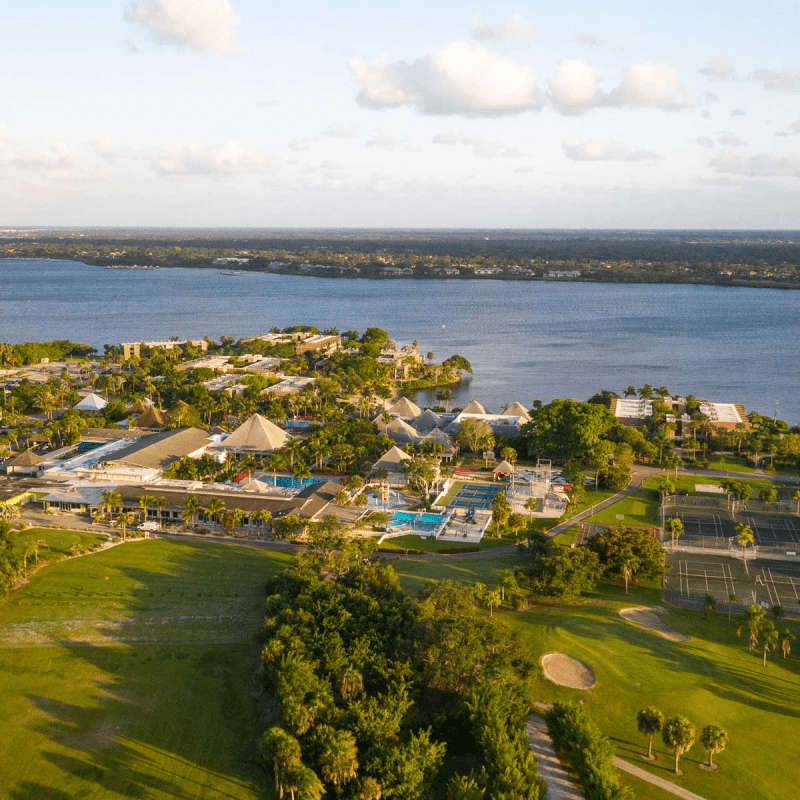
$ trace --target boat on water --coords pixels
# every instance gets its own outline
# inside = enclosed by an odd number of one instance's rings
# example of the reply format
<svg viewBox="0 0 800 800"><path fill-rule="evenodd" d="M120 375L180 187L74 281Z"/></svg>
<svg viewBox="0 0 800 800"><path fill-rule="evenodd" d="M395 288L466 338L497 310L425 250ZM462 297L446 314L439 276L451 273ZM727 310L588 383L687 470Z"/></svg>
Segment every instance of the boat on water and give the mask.
<svg viewBox="0 0 800 800"><path fill-rule="evenodd" d="M246 271L224 271L219 273L219 274L229 276L242 276L248 274Z"/></svg>
<svg viewBox="0 0 800 800"><path fill-rule="evenodd" d="M102 269L117 270L155 270L160 269L160 266L156 265L102 265Z"/></svg>

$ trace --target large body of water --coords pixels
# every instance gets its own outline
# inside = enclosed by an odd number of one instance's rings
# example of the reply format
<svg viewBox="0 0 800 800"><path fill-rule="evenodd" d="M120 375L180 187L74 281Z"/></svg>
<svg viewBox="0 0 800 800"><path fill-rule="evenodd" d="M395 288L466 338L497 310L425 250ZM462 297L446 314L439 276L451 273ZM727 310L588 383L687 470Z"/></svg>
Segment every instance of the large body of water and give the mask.
<svg viewBox="0 0 800 800"><path fill-rule="evenodd" d="M419 340L421 352L434 352L437 362L457 352L473 363L474 376L454 393L459 406L476 397L491 411L516 400L530 408L536 397L546 402L558 396L585 399L602 388L621 392L629 385L650 385L721 402L740 402L749 410L772 415L779 400L779 416L796 425L800 420L800 291L684 285L614 284L456 280L346 280L257 273L233 276L206 269L110 270L70 261L0 260L0 341L15 342L68 338L98 347L125 341L231 336L239 338L298 323L360 331L372 325L386 329L399 344Z"/></svg>

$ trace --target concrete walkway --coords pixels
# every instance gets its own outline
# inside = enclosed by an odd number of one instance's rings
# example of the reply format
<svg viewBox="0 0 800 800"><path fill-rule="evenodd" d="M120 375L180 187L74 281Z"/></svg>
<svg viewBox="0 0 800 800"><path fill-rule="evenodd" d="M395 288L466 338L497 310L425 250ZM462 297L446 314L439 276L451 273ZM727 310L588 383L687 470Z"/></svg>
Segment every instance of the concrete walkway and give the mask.
<svg viewBox="0 0 800 800"><path fill-rule="evenodd" d="M617 757L613 757L613 765L617 768L662 789L663 790L685 800L705 800L705 798L646 771Z"/></svg>
<svg viewBox="0 0 800 800"><path fill-rule="evenodd" d="M563 767L555 752L544 719L536 715L530 715L525 727L529 738L530 747L538 762L539 768L539 775L547 784L548 800L584 800L584 795L571 776Z"/></svg>

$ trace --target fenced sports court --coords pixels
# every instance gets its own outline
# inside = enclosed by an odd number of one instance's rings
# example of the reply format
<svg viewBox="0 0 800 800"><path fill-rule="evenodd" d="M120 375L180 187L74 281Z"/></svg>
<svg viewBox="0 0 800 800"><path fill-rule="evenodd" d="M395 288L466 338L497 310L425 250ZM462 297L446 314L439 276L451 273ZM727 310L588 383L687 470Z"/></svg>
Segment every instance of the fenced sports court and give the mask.
<svg viewBox="0 0 800 800"><path fill-rule="evenodd" d="M452 508L463 508L486 509L490 508L494 499L498 492L503 491L503 487L478 484L463 483L458 489L455 496L448 505Z"/></svg>
<svg viewBox="0 0 800 800"><path fill-rule="evenodd" d="M706 594L712 595L721 610L726 610L731 602L732 595L737 598L734 602L736 607L745 608L752 604L760 604L765 607L782 606L786 612L793 614L800 613L800 563L780 562L764 559L748 560L746 567L742 561L730 557L704 554L698 557L687 557L685 552L667 555L667 563L671 568L667 574L665 585L665 599L700 604L704 601Z"/></svg>

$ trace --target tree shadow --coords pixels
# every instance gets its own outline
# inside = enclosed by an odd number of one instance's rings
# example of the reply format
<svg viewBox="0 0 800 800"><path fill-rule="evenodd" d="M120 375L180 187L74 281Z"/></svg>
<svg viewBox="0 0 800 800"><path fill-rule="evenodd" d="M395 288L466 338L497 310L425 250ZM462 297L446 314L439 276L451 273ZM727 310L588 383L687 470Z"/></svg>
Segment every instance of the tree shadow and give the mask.
<svg viewBox="0 0 800 800"><path fill-rule="evenodd" d="M125 588L124 620L99 620L95 626L98 643L63 639L54 643L59 680L55 685L47 678L36 684L54 691L25 694L33 713L26 727L52 744L39 747L42 771L33 781L30 775L6 776L8 796L19 800L76 797L167 797L187 800L201 795L235 799L260 796L264 778L254 759L258 731L254 700L249 690L263 603L263 584L275 570L275 562L261 551L251 564L251 551L204 543L180 544L149 565L144 557L133 564L118 558L112 566ZM100 580L113 568L104 565L95 585L91 576L84 582L71 582L84 597L109 595ZM70 692L71 675L79 686Z"/></svg>

